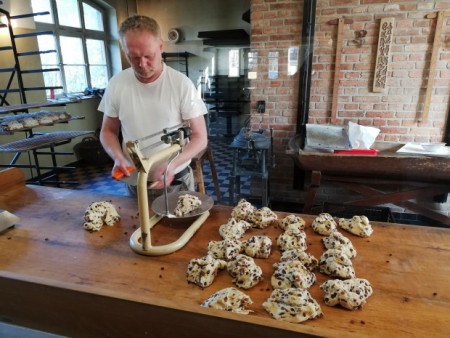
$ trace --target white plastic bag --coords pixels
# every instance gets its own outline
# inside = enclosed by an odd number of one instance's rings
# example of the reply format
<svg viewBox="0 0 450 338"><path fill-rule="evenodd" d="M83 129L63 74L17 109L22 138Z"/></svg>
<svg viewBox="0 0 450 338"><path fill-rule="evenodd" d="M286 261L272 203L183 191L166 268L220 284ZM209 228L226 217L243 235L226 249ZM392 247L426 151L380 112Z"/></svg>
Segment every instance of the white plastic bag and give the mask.
<svg viewBox="0 0 450 338"><path fill-rule="evenodd" d="M377 137L380 131L380 129L373 127L363 126L356 124L358 123L349 122L348 129L348 133L350 144L353 149L370 149Z"/></svg>

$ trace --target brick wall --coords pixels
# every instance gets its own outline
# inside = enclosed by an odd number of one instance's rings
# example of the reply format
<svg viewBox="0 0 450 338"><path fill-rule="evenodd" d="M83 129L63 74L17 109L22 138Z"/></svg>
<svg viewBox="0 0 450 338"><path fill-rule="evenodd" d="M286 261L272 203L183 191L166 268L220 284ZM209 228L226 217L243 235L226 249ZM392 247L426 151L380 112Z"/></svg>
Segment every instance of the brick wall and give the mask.
<svg viewBox="0 0 450 338"><path fill-rule="evenodd" d="M318 0L317 5L309 123L330 124L333 90L337 90L336 124L345 125L350 121L365 125L374 126L380 129L379 141L409 142L443 141L449 107L450 79L450 18L444 18L440 39L441 47L438 51L433 89L428 119L420 121L420 115L423 111L428 80L436 20L425 18L426 14L450 9L450 1L366 0ZM291 46L300 45L303 4L302 0L252 0L252 49L258 52L258 78L251 83L254 88L252 99L254 109L258 100L267 100L266 115L258 116L253 108L253 126L263 121L263 126L272 126L274 131L277 167L271 172L272 184L272 195L279 199L298 201L302 194L292 189L293 161L284 155L288 140L295 134L297 111L298 87L298 73L292 76L287 75L287 49ZM389 17L395 19L387 75L387 88L381 93L372 90L377 49L380 19ZM344 17L353 19L353 23L344 25L342 49L341 70L338 89L333 89L337 34L337 26L327 23L331 20ZM267 77L270 51L279 51L279 78L272 80ZM356 34L361 31L367 31L366 36L359 41Z"/></svg>

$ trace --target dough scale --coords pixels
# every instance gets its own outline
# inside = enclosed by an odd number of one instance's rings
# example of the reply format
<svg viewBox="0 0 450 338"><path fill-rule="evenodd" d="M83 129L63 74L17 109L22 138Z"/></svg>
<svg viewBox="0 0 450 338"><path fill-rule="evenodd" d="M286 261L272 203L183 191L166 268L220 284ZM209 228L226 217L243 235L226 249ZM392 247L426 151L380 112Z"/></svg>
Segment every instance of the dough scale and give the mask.
<svg viewBox="0 0 450 338"><path fill-rule="evenodd" d="M191 133L191 129L183 125L179 125L174 127L164 129L162 132L156 133L135 141L128 141L126 145L128 151L137 169L137 189L139 216L140 227L132 235L130 239L130 245L133 251L139 254L151 256L158 256L172 253L182 248L193 236L210 215L209 210L213 207L213 202L212 198L204 194L192 191L180 191L172 193L168 193L165 179L168 169L173 161L182 151L187 139ZM194 218L193 222L178 239L170 243L157 246L152 244L151 229L159 223L164 217L171 218ZM164 175L164 194L155 199L152 204L152 209L155 213L151 218L149 211L148 190L147 186L149 173L152 166L161 161L169 159ZM176 216L174 212L179 196L183 194L189 194L198 197L202 203L199 208L182 217ZM145 158L141 152L140 145L142 141L162 135L161 140L148 147L155 147L164 144L168 144L169 146Z"/></svg>

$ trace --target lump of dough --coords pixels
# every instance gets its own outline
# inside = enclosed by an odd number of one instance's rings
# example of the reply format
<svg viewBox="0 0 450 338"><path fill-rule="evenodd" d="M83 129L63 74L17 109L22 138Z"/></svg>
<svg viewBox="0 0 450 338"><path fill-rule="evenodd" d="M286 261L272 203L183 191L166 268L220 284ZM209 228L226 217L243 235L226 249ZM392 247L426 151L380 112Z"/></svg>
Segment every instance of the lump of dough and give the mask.
<svg viewBox="0 0 450 338"><path fill-rule="evenodd" d="M351 278L353 279L341 280L329 280L320 285L320 288L325 292L324 299L325 304L331 306L340 305L345 308L351 310L359 309L366 303L368 298L373 294L373 290L368 280L359 278Z"/></svg>
<svg viewBox="0 0 450 338"><path fill-rule="evenodd" d="M201 306L243 314L248 314L253 311L246 308L253 303L250 297L239 290L233 287L229 287L218 291L213 294L206 300L201 304Z"/></svg>
<svg viewBox="0 0 450 338"><path fill-rule="evenodd" d="M365 216L354 216L350 219L340 218L339 221L339 226L343 229L351 233L360 237L368 237L374 232L368 218Z"/></svg>
<svg viewBox="0 0 450 338"><path fill-rule="evenodd" d="M250 216L256 209L252 204L244 199L241 199L238 203L233 209L231 213L231 217L240 220L250 221Z"/></svg>
<svg viewBox="0 0 450 338"><path fill-rule="evenodd" d="M277 244L280 250L283 251L293 249L297 249L306 250L307 248L306 237L306 233L302 230L293 229L289 229L281 234L277 238Z"/></svg>
<svg viewBox="0 0 450 338"><path fill-rule="evenodd" d="M313 230L317 233L323 235L329 235L333 232L336 231L337 227L336 221L334 219L329 213L321 213L313 220L312 225Z"/></svg>
<svg viewBox="0 0 450 338"><path fill-rule="evenodd" d="M271 252L272 242L270 238L262 235L253 236L243 242L243 250L245 253L247 255L254 258L268 258Z"/></svg>
<svg viewBox="0 0 450 338"><path fill-rule="evenodd" d="M259 283L262 279L262 269L254 263L254 259L243 254L239 254L233 261L228 262L227 267L228 272L233 278L232 282L237 286L245 289L249 289Z"/></svg>
<svg viewBox="0 0 450 338"><path fill-rule="evenodd" d="M86 210L84 216L84 222L83 226L86 230L91 232L98 231L103 227L103 225L113 226L116 222L120 220L120 216L117 212L113 204L109 202L105 201L100 201L91 203Z"/></svg>
<svg viewBox="0 0 450 338"><path fill-rule="evenodd" d="M347 279L355 277L355 272L351 260L345 253L342 249L327 249L322 255L319 261L319 270L323 273L332 277L342 278Z"/></svg>
<svg viewBox="0 0 450 338"><path fill-rule="evenodd" d="M300 261L308 270L313 271L318 265L318 260L312 255L303 250L299 249L291 249L283 252L280 258L280 261Z"/></svg>
<svg viewBox="0 0 450 338"><path fill-rule="evenodd" d="M277 216L270 208L266 207L262 207L261 209L254 210L249 216L249 221L254 224L253 225L254 228L264 229L268 227L270 225L276 222L278 217Z"/></svg>
<svg viewBox="0 0 450 338"><path fill-rule="evenodd" d="M216 259L209 255L203 256L205 257L191 259L188 265L186 276L188 282L196 284L201 287L206 287L210 286L213 282L219 270L226 268L227 264L225 260Z"/></svg>
<svg viewBox="0 0 450 338"><path fill-rule="evenodd" d="M208 245L208 254L212 256L217 259L230 260L235 258L242 250L242 242L238 240L234 239L225 239L221 241L210 241Z"/></svg>
<svg viewBox="0 0 450 338"><path fill-rule="evenodd" d="M326 249L342 249L349 258L353 258L357 256L357 252L352 243L347 237L343 236L340 232L337 231L324 238L322 238L322 241Z"/></svg>
<svg viewBox="0 0 450 338"><path fill-rule="evenodd" d="M307 290L303 290L295 288L290 288L286 289L275 289L267 300L262 305L264 308L273 318L293 323L300 323L310 319L314 319L322 316L322 311L320 306Z"/></svg>
<svg viewBox="0 0 450 338"><path fill-rule="evenodd" d="M175 215L179 217L183 217L196 210L200 207L202 203L200 199L196 196L189 194L183 194L178 197L177 204L175 210Z"/></svg>
<svg viewBox="0 0 450 338"><path fill-rule="evenodd" d="M246 231L252 227L251 223L248 222L244 220L239 220L234 218L230 218L227 222L227 223L220 226L219 229L219 233L223 239L239 239L244 235Z"/></svg>
<svg viewBox="0 0 450 338"><path fill-rule="evenodd" d="M304 230L306 223L303 218L293 214L291 214L281 219L278 224L279 228L283 230L284 231L286 231L288 227L291 229L295 227L299 229L300 230Z"/></svg>
<svg viewBox="0 0 450 338"><path fill-rule="evenodd" d="M274 289L281 289L292 288L307 289L316 282L316 277L314 273L313 273L304 266L302 262L297 260L293 261L283 261L273 264L275 270L271 278L271 284Z"/></svg>

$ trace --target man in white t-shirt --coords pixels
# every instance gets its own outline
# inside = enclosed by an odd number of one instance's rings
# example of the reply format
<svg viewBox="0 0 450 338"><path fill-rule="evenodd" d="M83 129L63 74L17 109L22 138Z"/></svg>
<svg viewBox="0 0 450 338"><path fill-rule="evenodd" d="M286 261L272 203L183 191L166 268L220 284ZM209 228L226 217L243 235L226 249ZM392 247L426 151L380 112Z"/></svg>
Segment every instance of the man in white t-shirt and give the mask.
<svg viewBox="0 0 450 338"><path fill-rule="evenodd" d="M132 140L138 140L184 122L188 122L192 132L189 143L185 147L169 168L166 177L166 182L169 186L174 180L181 181L181 190L194 190L192 172L188 166L191 159L207 146L207 134L204 116L207 112L206 106L198 95L192 82L188 77L164 64L162 60L163 45L159 24L153 19L145 16L135 15L125 20L119 30L121 46L131 67L120 72L111 78L98 109L104 113L100 137L101 142L106 151L114 161L113 173L119 170L127 176L131 176L126 167L134 166L127 152L123 150L127 141ZM162 189L164 185L163 175L168 163L163 163L152 169L148 179L152 181L151 189ZM140 146L143 155L148 156L158 148ZM120 131L124 139L121 146L119 139ZM130 192L136 191L131 182ZM147 142L159 141L158 137Z"/></svg>

